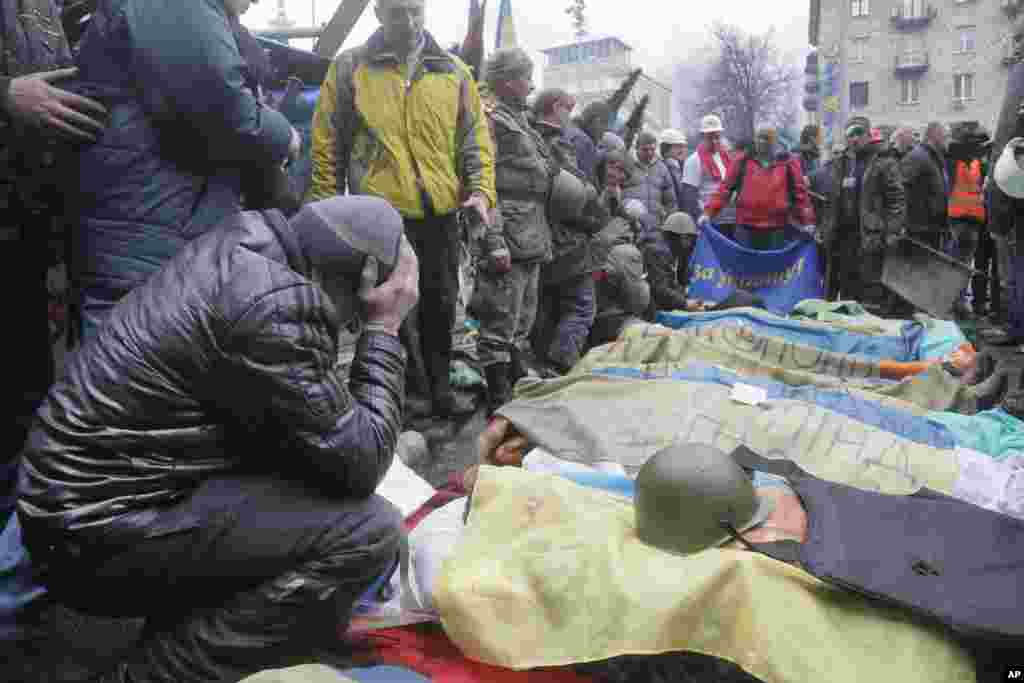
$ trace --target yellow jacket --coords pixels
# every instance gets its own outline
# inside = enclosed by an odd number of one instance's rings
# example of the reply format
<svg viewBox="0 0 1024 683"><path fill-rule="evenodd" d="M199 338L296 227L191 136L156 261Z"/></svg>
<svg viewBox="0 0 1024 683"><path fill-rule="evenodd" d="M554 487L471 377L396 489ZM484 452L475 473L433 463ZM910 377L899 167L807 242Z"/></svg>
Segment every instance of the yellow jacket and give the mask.
<svg viewBox="0 0 1024 683"><path fill-rule="evenodd" d="M307 202L346 193L376 195L388 200L405 218L420 219L427 215L426 204L429 200L435 215L449 214L474 192L484 196L492 208L496 203L493 142L483 115L479 92L467 65L440 48L427 33L419 64L411 80L406 77L407 67L385 46L379 31L363 46L341 53L328 69L313 119L312 142L313 176Z"/></svg>

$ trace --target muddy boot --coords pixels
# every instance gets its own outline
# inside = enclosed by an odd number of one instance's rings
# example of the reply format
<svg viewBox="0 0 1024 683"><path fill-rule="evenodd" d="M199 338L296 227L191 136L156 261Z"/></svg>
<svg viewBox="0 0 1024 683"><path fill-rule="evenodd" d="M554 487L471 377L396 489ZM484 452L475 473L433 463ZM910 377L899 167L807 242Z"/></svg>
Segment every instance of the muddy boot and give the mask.
<svg viewBox="0 0 1024 683"><path fill-rule="evenodd" d="M487 412L488 416L511 399L512 393L512 386L509 375L510 371L510 363L493 363L484 369L488 387L488 395Z"/></svg>

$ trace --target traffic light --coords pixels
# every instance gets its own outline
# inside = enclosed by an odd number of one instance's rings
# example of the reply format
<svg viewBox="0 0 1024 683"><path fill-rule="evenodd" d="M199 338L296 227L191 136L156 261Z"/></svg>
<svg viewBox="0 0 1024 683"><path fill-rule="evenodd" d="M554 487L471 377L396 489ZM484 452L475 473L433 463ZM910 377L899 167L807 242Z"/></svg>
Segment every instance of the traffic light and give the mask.
<svg viewBox="0 0 1024 683"><path fill-rule="evenodd" d="M818 56L816 52L812 52L807 55L805 67L805 95L803 99L803 106L806 112L818 112L820 104L818 69Z"/></svg>

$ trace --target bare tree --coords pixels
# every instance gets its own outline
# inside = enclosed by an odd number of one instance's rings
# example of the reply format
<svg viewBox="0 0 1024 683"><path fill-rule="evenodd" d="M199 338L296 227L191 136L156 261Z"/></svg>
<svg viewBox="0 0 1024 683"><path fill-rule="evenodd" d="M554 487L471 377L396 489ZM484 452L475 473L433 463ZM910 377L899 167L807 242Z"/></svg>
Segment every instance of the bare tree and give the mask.
<svg viewBox="0 0 1024 683"><path fill-rule="evenodd" d="M700 88L701 104L704 111L717 113L722 117L727 136L734 140L752 140L756 126L765 124L785 128L795 124L799 98L794 95L799 75L795 67L785 62L775 42L774 28L762 34L748 34L736 26L715 23L710 30L714 55Z"/></svg>
<svg viewBox="0 0 1024 683"><path fill-rule="evenodd" d="M566 14L570 15L574 31L574 35L577 40L583 39L587 34L587 23L585 14L586 8L586 4L585 0L570 0L570 4L565 10Z"/></svg>
<svg viewBox="0 0 1024 683"><path fill-rule="evenodd" d="M679 123L678 127L690 137L696 140L699 121L701 116L706 113L703 109L703 85L708 68L707 60L692 58L675 65L672 79L675 102L675 110L678 116Z"/></svg>

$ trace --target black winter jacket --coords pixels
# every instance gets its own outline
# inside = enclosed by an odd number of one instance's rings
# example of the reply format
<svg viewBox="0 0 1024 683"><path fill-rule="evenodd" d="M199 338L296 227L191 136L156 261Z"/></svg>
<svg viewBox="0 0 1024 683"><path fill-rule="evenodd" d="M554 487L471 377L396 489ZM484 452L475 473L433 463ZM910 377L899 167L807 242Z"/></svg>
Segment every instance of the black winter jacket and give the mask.
<svg viewBox="0 0 1024 683"><path fill-rule="evenodd" d="M947 211L947 191L944 177L945 161L942 155L931 145L923 143L918 145L902 159L900 164L902 176L906 191L906 201L907 211L906 224L909 232L932 232L945 230L948 222Z"/></svg>
<svg viewBox="0 0 1024 683"><path fill-rule="evenodd" d="M171 261L118 303L96 337L69 358L65 377L54 386L40 408L25 449L19 491L19 511L28 541L63 537L75 541L127 542L154 532L149 527L161 509L183 499L202 479L243 469L312 478L340 497L366 497L374 491L391 463L401 420L405 359L398 339L385 334L363 334L348 379L337 362L339 318L326 293L310 279L310 265L293 230L278 211L240 213L183 248Z"/></svg>

